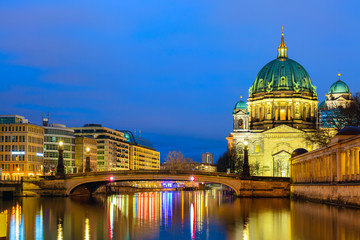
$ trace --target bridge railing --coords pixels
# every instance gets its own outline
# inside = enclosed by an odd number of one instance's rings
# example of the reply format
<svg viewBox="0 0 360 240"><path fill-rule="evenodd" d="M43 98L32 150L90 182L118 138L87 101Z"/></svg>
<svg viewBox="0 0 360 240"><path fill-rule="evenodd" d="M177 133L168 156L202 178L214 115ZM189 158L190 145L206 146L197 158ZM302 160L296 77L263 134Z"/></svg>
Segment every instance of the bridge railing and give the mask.
<svg viewBox="0 0 360 240"><path fill-rule="evenodd" d="M67 178L80 177L88 176L115 175L141 175L145 174L170 175L186 175L190 176L195 175L210 176L214 176L232 178L240 178L240 176L236 174L231 174L216 172L191 171L173 170L127 170L123 171L107 171L95 172L85 173L67 174L66 176Z"/></svg>
<svg viewBox="0 0 360 240"><path fill-rule="evenodd" d="M125 175L123 176L136 175L152 174L161 175L185 175L190 177L193 176L208 176L224 178L230 178L237 179L241 180L241 176L237 174L229 174L221 172L214 172L194 171L172 170L126 170L122 171L108 171L94 172L86 173L66 174L65 178L77 178L94 176L102 176L106 175L110 176L115 175ZM265 176L252 176L246 180L261 181L280 181L289 182L290 178L279 177ZM44 179L49 180L53 180L58 179L54 176L42 176L34 178L27 178L23 180L34 181Z"/></svg>

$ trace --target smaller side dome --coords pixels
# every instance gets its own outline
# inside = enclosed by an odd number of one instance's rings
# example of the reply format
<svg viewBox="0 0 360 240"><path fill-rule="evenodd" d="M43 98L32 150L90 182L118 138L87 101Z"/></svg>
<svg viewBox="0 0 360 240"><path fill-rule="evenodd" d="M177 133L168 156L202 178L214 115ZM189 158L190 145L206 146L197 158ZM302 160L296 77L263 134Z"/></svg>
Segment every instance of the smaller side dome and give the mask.
<svg viewBox="0 0 360 240"><path fill-rule="evenodd" d="M237 102L234 108L234 110L247 110L247 106L245 102L241 100Z"/></svg>
<svg viewBox="0 0 360 240"><path fill-rule="evenodd" d="M321 110L326 110L326 106L325 101L323 101L319 104L318 109Z"/></svg>
<svg viewBox="0 0 360 240"><path fill-rule="evenodd" d="M331 94L339 94L344 93L349 94L350 92L348 85L344 82L340 80L341 73L338 74L339 78L338 81L337 81L333 84L331 86L328 93Z"/></svg>
<svg viewBox="0 0 360 240"><path fill-rule="evenodd" d="M298 148L294 150L291 154L291 158L295 157L297 156L308 152L306 149L302 148Z"/></svg>
<svg viewBox="0 0 360 240"><path fill-rule="evenodd" d="M359 127L351 126L347 126L349 127L345 127L339 131L336 135L336 136L343 135L359 135L360 133L360 129Z"/></svg>

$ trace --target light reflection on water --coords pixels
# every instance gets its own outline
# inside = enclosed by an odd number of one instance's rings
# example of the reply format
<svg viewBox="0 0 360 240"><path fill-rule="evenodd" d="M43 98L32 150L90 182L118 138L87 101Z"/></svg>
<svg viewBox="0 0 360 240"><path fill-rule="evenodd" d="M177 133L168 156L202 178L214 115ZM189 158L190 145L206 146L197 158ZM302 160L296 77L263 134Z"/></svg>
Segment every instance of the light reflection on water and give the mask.
<svg viewBox="0 0 360 240"><path fill-rule="evenodd" d="M339 208L323 204L293 201L286 199L237 199L223 195L220 191L212 191L180 192L148 192L97 197L93 199L48 198L25 198L12 201L6 201L0 202L0 239L136 239L280 239L306 240L311 239L360 239L360 210L356 209Z"/></svg>

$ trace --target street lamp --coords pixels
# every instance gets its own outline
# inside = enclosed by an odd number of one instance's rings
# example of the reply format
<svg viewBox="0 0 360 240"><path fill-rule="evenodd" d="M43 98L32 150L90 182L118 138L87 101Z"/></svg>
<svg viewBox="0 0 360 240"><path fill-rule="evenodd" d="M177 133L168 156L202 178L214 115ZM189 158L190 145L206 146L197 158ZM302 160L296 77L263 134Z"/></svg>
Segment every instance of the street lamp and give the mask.
<svg viewBox="0 0 360 240"><path fill-rule="evenodd" d="M20 179L19 172L20 168L18 166L17 170L18 174L18 179Z"/></svg>
<svg viewBox="0 0 360 240"><path fill-rule="evenodd" d="M57 144L59 145L58 150L59 154L58 159L58 163L56 171L56 176L60 178L65 178L64 162L63 157L63 147L64 143L65 142L61 141Z"/></svg>
<svg viewBox="0 0 360 240"><path fill-rule="evenodd" d="M91 172L90 163L90 149L88 146L86 149L86 163L85 172Z"/></svg>
<svg viewBox="0 0 360 240"><path fill-rule="evenodd" d="M250 176L250 172L248 158L248 141L249 140L245 139L244 144L244 161L243 165L242 178L249 178Z"/></svg>

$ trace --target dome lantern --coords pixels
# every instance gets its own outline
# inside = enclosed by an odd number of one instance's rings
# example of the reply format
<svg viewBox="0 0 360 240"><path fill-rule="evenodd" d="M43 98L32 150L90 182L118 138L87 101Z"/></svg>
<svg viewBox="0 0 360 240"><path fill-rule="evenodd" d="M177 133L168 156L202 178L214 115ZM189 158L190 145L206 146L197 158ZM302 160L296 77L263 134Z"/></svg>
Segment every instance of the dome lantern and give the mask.
<svg viewBox="0 0 360 240"><path fill-rule="evenodd" d="M282 28L282 33L280 46L278 47L277 58L286 58L288 57L287 48L284 42L284 38L283 27Z"/></svg>

